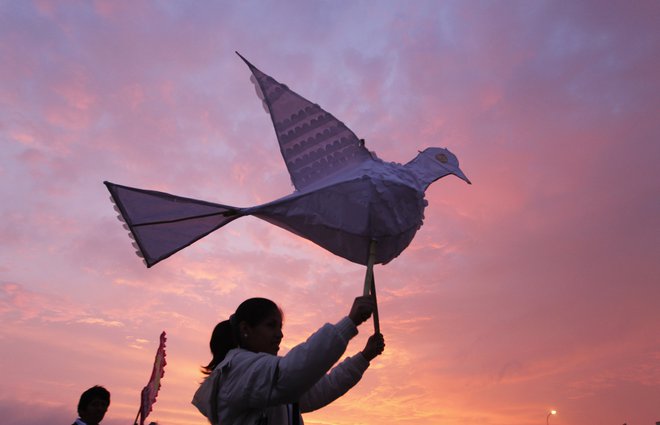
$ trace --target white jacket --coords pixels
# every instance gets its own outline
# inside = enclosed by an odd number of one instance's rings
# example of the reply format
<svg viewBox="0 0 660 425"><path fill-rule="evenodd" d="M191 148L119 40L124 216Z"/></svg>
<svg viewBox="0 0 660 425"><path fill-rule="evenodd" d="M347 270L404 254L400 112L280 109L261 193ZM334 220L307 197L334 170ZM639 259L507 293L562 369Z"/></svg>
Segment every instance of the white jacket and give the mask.
<svg viewBox="0 0 660 425"><path fill-rule="evenodd" d="M309 412L325 406L345 393L360 380L369 363L361 353L348 358L326 373L339 359L344 352L350 339L357 334L357 328L347 316L335 325L326 324L309 337L307 341L295 347L282 357L264 353L256 353L238 348L229 351L224 359L205 380L194 395L192 402L211 423L222 425L255 425L263 412L268 416L268 425L286 425L290 423L290 411L288 403L299 402L301 412ZM215 414L218 420L213 422Z"/></svg>

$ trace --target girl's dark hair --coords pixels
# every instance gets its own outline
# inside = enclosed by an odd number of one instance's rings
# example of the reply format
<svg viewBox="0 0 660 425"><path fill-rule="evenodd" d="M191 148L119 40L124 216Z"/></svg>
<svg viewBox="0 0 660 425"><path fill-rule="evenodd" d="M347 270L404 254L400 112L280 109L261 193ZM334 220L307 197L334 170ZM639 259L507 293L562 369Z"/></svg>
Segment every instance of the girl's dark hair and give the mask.
<svg viewBox="0 0 660 425"><path fill-rule="evenodd" d="M235 313L231 315L230 319L218 323L213 330L210 342L210 347L213 357L207 366L202 366L202 372L209 375L215 368L225 357L230 350L239 346L239 324L244 321L251 326L256 326L264 320L271 314L276 311L282 317L282 311L273 301L263 298L250 298L239 305Z"/></svg>

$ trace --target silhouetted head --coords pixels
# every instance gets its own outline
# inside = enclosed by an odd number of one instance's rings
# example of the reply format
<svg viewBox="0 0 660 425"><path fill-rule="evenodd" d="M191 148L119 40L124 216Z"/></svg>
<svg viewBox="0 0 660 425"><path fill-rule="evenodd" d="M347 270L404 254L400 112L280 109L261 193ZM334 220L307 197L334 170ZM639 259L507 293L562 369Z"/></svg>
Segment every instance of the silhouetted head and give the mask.
<svg viewBox="0 0 660 425"><path fill-rule="evenodd" d="M241 303L234 314L230 318L217 324L213 331L210 342L210 347L213 357L210 363L201 369L205 373L210 373L224 358L231 349L239 347L255 352L262 352L276 355L283 335L282 330L283 315L281 310L273 301L263 298L252 298Z"/></svg>
<svg viewBox="0 0 660 425"><path fill-rule="evenodd" d="M110 403L110 392L101 386L95 386L82 393L78 405L77 409L80 419L88 425L96 425L102 421Z"/></svg>
<svg viewBox="0 0 660 425"><path fill-rule="evenodd" d="M447 175L452 174L471 184L470 180L464 174L459 167L459 163L457 157L446 148L431 147L419 152L416 158L404 165L415 174L417 178L423 182L426 187L438 179Z"/></svg>

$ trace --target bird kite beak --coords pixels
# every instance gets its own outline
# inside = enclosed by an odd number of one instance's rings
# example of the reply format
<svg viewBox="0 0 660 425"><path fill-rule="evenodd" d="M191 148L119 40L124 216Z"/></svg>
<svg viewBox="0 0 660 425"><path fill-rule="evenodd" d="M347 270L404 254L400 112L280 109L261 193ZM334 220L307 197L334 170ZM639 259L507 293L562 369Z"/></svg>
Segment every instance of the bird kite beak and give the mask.
<svg viewBox="0 0 660 425"><path fill-rule="evenodd" d="M457 168L456 170L451 173L463 180L469 184L473 184L471 182L460 169Z"/></svg>

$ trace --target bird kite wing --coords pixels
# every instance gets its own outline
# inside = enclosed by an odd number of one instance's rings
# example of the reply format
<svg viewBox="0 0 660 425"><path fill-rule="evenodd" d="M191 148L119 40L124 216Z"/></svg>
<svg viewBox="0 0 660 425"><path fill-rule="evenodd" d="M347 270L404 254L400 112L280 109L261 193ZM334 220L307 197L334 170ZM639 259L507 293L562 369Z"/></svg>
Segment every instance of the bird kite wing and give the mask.
<svg viewBox="0 0 660 425"><path fill-rule="evenodd" d="M106 181L104 183L110 192L112 201L121 221L125 222L125 226L134 242L137 255L144 258L145 264L149 267L168 257L228 223L241 216L237 208L173 195L161 192L140 189L114 184Z"/></svg>
<svg viewBox="0 0 660 425"><path fill-rule="evenodd" d="M271 117L283 157L294 186L299 191L320 180L341 172L371 158L371 155L353 132L342 122L316 104L312 103L258 69L237 52L250 68L257 91Z"/></svg>

